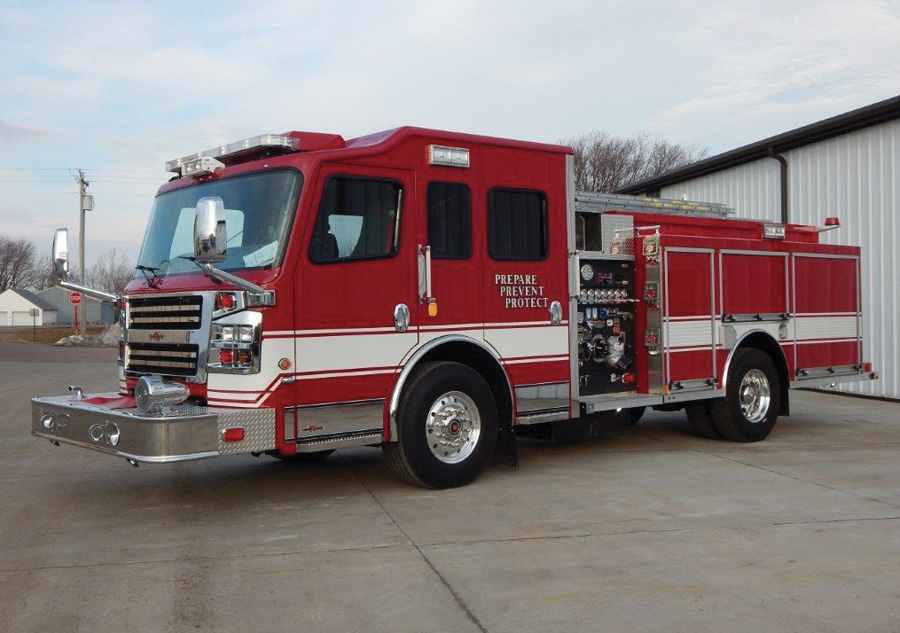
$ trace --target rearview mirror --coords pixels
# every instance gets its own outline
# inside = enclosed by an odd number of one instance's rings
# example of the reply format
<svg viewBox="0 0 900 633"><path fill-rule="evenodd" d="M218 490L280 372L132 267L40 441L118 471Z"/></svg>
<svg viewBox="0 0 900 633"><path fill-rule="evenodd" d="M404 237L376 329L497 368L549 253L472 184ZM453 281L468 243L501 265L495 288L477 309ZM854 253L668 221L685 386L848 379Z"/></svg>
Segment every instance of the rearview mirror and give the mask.
<svg viewBox="0 0 900 633"><path fill-rule="evenodd" d="M197 202L194 226L194 256L197 262L206 263L212 263L224 261L227 256L227 242L224 201L218 197L204 197Z"/></svg>
<svg viewBox="0 0 900 633"><path fill-rule="evenodd" d="M52 248L52 270L55 276L61 279L66 279L69 271L68 252L68 240L66 228L60 228L55 231Z"/></svg>

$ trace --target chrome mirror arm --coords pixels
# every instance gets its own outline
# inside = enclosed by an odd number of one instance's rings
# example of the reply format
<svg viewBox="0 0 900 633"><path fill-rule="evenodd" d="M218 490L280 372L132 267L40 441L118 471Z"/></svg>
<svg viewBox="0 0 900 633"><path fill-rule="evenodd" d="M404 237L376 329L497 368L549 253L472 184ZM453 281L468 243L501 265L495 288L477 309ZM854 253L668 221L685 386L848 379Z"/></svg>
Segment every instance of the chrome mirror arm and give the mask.
<svg viewBox="0 0 900 633"><path fill-rule="evenodd" d="M120 295L99 290L87 287L80 284L74 283L62 278L58 278L58 285L69 290L76 291L103 301L114 303L118 303L122 299Z"/></svg>
<svg viewBox="0 0 900 633"><path fill-rule="evenodd" d="M275 292L262 287L225 271L215 268L211 263L207 262L202 263L197 262L205 274L212 278L231 284L247 292L247 304L253 306L265 305L263 306L275 305Z"/></svg>

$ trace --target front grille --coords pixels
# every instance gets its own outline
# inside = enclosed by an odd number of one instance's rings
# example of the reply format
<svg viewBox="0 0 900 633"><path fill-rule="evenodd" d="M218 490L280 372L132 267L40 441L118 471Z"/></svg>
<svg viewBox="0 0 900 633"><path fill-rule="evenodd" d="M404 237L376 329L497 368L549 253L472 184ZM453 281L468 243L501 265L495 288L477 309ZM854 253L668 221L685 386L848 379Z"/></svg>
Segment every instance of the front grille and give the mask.
<svg viewBox="0 0 900 633"><path fill-rule="evenodd" d="M202 297L194 294L184 296L135 298L130 299L128 303L128 328L136 329L171 330L193 330L201 328L202 302Z"/></svg>
<svg viewBox="0 0 900 633"><path fill-rule="evenodd" d="M185 344L129 343L126 347L125 371L147 373L190 376L196 375L199 352L198 345Z"/></svg>

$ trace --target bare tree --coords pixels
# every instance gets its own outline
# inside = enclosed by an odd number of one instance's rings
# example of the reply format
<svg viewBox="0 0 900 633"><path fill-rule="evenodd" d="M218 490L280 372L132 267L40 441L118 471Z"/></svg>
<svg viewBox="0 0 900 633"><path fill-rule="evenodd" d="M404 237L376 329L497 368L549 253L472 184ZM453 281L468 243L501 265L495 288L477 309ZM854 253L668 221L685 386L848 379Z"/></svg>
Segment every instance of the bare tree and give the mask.
<svg viewBox="0 0 900 633"><path fill-rule="evenodd" d="M703 158L708 154L708 150L694 145L683 145L663 139L653 139L646 132L629 137L617 137L604 132L594 131L560 141L574 148L575 154L574 166L576 189L584 191L610 192L628 184L642 180Z"/></svg>
<svg viewBox="0 0 900 633"><path fill-rule="evenodd" d="M36 257L34 244L24 239L16 239L0 236L0 293L10 288L25 288L32 285L36 268Z"/></svg>
<svg viewBox="0 0 900 633"><path fill-rule="evenodd" d="M52 256L49 254L36 258L34 269L30 285L33 290L40 291L57 285L57 279L52 268ZM72 279L78 279L77 275L77 271L71 271L70 275Z"/></svg>
<svg viewBox="0 0 900 633"><path fill-rule="evenodd" d="M134 273L134 264L130 262L127 257L114 248L103 253L93 265L87 271L87 286L115 294L120 294L124 291L125 287L132 278Z"/></svg>

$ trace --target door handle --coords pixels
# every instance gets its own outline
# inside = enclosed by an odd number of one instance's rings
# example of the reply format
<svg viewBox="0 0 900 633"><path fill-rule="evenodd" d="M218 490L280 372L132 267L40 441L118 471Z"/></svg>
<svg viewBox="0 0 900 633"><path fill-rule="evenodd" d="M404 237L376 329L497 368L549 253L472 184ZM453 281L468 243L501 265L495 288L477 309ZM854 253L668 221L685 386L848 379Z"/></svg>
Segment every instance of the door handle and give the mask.
<svg viewBox="0 0 900 633"><path fill-rule="evenodd" d="M410 319L410 314L408 306L405 304L401 303L396 305L394 310L393 317L395 329L399 332L404 332L408 330Z"/></svg>
<svg viewBox="0 0 900 633"><path fill-rule="evenodd" d="M431 253L431 247L428 245L418 245L419 281L419 302L425 304L433 303L434 299L432 292Z"/></svg>

